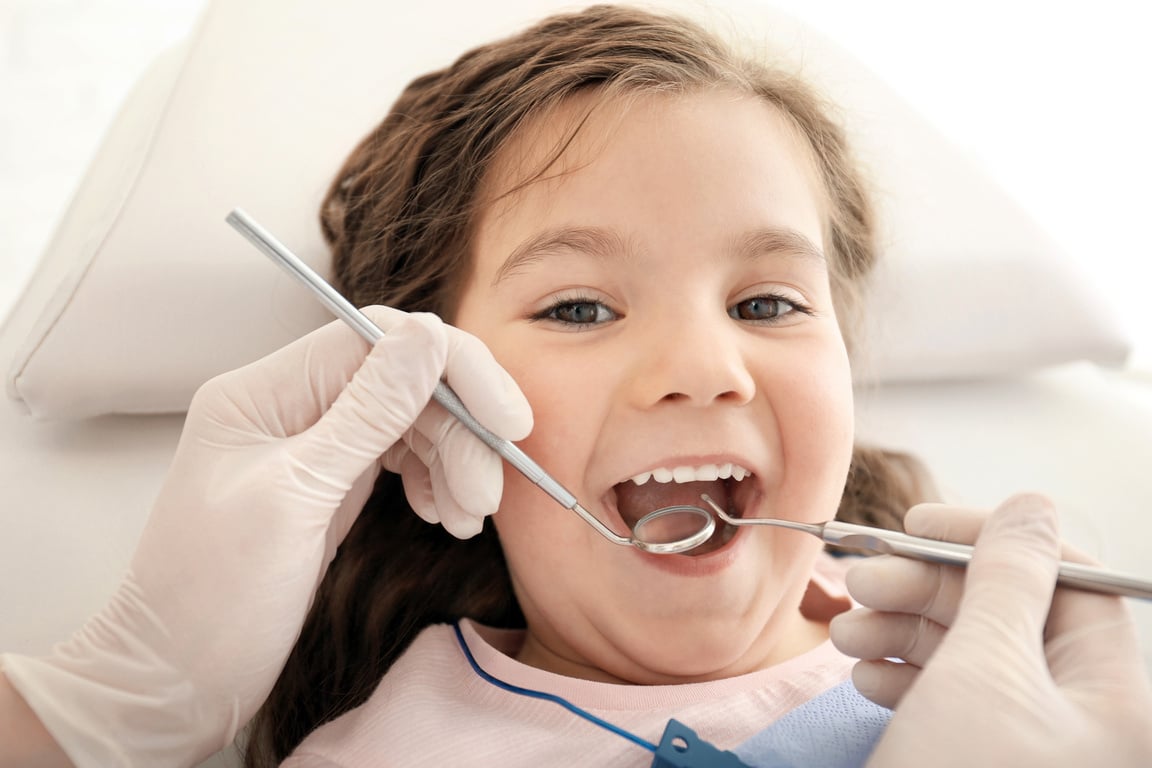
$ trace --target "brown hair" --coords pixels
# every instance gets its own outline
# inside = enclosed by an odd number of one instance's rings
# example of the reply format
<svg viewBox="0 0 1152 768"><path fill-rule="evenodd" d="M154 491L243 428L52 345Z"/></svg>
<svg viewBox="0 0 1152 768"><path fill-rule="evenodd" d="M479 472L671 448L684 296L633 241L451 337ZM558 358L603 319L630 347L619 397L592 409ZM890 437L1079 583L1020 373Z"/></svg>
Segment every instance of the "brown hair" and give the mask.
<svg viewBox="0 0 1152 768"><path fill-rule="evenodd" d="M594 88L610 93L677 92L719 87L756 95L776 106L806 140L829 203L826 239L832 286L846 341L851 345L857 295L876 258L872 212L863 182L850 157L842 133L820 100L800 81L784 72L744 60L692 22L624 7L594 6L582 12L554 16L517 35L470 51L448 68L416 79L406 88L383 121L354 150L332 184L321 211L322 229L331 247L337 281L351 302L436 312L449 321L469 269L469 235L477 210L480 184L496 156L518 129L575 94ZM270 696L250 728L246 764L251 767L278 764L311 730L364 702L399 655L425 625L467 617L495 626L523 626L493 526L463 542L420 520L409 508L397 477L385 472L326 574L300 638ZM904 509L925 497L922 475L910 457L857 446L838 518L898 528Z"/></svg>

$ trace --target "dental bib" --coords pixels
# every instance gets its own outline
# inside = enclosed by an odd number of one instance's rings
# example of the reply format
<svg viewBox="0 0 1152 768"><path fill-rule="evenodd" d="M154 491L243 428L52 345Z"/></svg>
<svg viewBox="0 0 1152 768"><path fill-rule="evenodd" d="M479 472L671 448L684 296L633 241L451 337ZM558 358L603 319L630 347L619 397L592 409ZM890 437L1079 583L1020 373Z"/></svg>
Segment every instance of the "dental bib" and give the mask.
<svg viewBox="0 0 1152 768"><path fill-rule="evenodd" d="M453 627L458 644L473 671L488 683L515 694L554 702L576 715L655 754L650 768L862 768L893 713L864 698L850 682L843 683L800 705L731 751L721 750L700 737L688 726L674 719L668 722L659 744L654 744L591 713L554 694L513 685L493 677L476 663L458 624L454 622Z"/></svg>

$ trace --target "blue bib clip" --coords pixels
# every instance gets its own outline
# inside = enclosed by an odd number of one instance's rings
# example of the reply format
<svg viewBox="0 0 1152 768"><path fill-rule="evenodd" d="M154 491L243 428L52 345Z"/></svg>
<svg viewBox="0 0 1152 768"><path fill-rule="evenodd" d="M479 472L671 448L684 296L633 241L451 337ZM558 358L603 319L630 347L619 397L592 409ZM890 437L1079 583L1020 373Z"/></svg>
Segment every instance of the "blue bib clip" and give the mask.
<svg viewBox="0 0 1152 768"><path fill-rule="evenodd" d="M656 751L651 768L751 768L730 751L722 751L697 736L695 732L675 719L670 719Z"/></svg>

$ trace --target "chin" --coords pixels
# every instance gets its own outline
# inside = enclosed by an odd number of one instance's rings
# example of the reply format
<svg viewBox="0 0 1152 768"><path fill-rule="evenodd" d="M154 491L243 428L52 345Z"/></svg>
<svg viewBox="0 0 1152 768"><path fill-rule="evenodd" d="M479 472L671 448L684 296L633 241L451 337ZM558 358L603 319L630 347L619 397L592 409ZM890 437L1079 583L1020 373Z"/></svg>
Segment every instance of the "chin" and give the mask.
<svg viewBox="0 0 1152 768"><path fill-rule="evenodd" d="M794 655L789 649L809 646L810 624L800 612L799 605L808 584L807 578L795 583L780 573L763 580L753 589L740 589L749 586L746 572L739 584L718 594L716 590L692 589L706 585L707 580L689 580L679 599L667 614L657 616L645 615L643 610L629 611L632 631L626 641L634 659L643 665L651 679L643 682L653 684L702 681L729 677L765 668ZM791 584L783 590L770 589L773 581L778 585ZM653 596L637 605L652 605Z"/></svg>
<svg viewBox="0 0 1152 768"><path fill-rule="evenodd" d="M640 616L631 626L632 631L627 638L617 638L612 644L629 658L633 672L619 675L638 684L671 684L721 679L761 668L762 649L774 645L767 633L775 634L770 622L756 629L754 620L744 615L720 616L712 611L695 614L686 609L680 616L646 620Z"/></svg>
<svg viewBox="0 0 1152 768"><path fill-rule="evenodd" d="M671 639L666 635L661 642L645 643L643 654L636 659L638 669L634 682L641 684L674 684L709 681L731 677L758 669L760 665L753 652L755 639L725 633L699 632L690 628Z"/></svg>

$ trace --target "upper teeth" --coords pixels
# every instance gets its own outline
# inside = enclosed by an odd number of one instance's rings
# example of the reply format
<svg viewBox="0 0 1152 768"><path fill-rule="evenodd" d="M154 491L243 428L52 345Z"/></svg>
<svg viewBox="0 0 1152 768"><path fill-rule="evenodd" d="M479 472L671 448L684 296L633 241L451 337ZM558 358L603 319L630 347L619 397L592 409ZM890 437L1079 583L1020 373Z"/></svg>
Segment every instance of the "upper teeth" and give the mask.
<svg viewBox="0 0 1152 768"><path fill-rule="evenodd" d="M731 463L702 465L698 467L684 466L679 466L671 468L660 468L631 477L631 481L638 485L643 485L651 479L659 483L666 483L671 482L682 483L732 478L739 481L752 474L749 470Z"/></svg>

